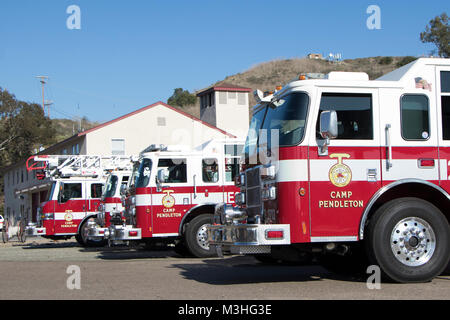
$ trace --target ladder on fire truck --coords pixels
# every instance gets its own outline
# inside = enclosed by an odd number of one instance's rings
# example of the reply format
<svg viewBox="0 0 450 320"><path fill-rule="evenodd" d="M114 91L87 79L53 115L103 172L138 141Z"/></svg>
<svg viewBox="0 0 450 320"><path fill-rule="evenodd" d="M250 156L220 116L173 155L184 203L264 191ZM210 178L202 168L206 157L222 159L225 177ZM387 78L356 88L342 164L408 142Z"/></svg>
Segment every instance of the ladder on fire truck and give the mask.
<svg viewBox="0 0 450 320"><path fill-rule="evenodd" d="M128 170L132 170L132 157L128 156L119 156L113 155L109 156L87 155L36 155L30 157L27 161L26 166L28 171L41 171L36 175L41 179L53 177L58 178L83 177L97 177L105 175L108 171Z"/></svg>

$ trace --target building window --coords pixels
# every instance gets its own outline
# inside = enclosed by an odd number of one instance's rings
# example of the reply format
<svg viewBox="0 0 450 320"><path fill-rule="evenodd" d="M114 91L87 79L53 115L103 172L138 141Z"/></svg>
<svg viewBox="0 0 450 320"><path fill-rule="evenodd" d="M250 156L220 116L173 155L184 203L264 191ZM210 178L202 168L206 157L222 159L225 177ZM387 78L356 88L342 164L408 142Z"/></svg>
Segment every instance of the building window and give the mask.
<svg viewBox="0 0 450 320"><path fill-rule="evenodd" d="M79 144L76 144L72 146L72 154L75 155L79 155L80 151L79 153Z"/></svg>
<svg viewBox="0 0 450 320"><path fill-rule="evenodd" d="M62 155L67 155L67 149L66 148L62 150Z"/></svg>
<svg viewBox="0 0 450 320"><path fill-rule="evenodd" d="M401 99L401 132L404 140L428 140L430 135L429 116L429 104L427 96L423 95L404 95Z"/></svg>
<svg viewBox="0 0 450 320"><path fill-rule="evenodd" d="M125 140L123 139L112 139L112 155L125 155Z"/></svg>
<svg viewBox="0 0 450 320"><path fill-rule="evenodd" d="M166 118L164 117L158 117L157 120L157 125L160 126L166 126Z"/></svg>
<svg viewBox="0 0 450 320"><path fill-rule="evenodd" d="M228 92L228 99L236 99L236 92Z"/></svg>
<svg viewBox="0 0 450 320"><path fill-rule="evenodd" d="M245 105L246 103L246 93L244 93L240 92L239 94L238 92L238 104L241 105Z"/></svg>
<svg viewBox="0 0 450 320"><path fill-rule="evenodd" d="M227 93L225 92L221 92L217 93L219 94L219 104L227 104Z"/></svg>

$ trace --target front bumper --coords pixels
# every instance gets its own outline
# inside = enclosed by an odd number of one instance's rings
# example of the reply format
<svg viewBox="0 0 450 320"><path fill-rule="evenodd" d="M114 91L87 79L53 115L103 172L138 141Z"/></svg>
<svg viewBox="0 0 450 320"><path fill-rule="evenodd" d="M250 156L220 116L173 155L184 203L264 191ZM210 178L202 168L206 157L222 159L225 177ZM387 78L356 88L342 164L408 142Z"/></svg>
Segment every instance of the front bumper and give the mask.
<svg viewBox="0 0 450 320"><path fill-rule="evenodd" d="M140 228L134 228L130 225L122 226L124 225L113 225L108 228L104 228L97 226L93 226L88 229L88 234L87 234L89 238L97 239L102 238L108 239L114 241L121 241L138 240L142 240L142 233Z"/></svg>
<svg viewBox="0 0 450 320"><path fill-rule="evenodd" d="M35 226L37 225L28 225L25 230L27 236L30 237L45 236L46 234L46 228L40 227Z"/></svg>
<svg viewBox="0 0 450 320"><path fill-rule="evenodd" d="M276 245L290 245L290 225L274 224L234 224L232 225L214 225L208 226L208 241L211 246L221 247L225 251L229 251L233 253L244 254L270 253L271 246ZM278 237L272 237L273 233Z"/></svg>

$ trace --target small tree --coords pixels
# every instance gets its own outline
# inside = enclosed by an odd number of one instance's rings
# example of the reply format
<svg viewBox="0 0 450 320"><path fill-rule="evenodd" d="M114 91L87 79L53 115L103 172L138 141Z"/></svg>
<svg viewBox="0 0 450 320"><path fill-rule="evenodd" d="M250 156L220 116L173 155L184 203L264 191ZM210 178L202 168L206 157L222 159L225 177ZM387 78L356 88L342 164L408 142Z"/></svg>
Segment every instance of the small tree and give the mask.
<svg viewBox="0 0 450 320"><path fill-rule="evenodd" d="M181 107L189 105L194 105L196 102L196 97L194 94L190 94L188 90L184 90L181 88L177 88L175 89L174 90L174 94L168 99L167 103L170 105L179 106Z"/></svg>
<svg viewBox="0 0 450 320"><path fill-rule="evenodd" d="M420 34L420 38L423 43L431 43L435 44L438 50L438 56L447 58L450 57L450 44L449 46L450 38L450 28L448 22L448 17L446 13L443 13L439 16L437 16L429 22L429 23L426 27L425 31Z"/></svg>

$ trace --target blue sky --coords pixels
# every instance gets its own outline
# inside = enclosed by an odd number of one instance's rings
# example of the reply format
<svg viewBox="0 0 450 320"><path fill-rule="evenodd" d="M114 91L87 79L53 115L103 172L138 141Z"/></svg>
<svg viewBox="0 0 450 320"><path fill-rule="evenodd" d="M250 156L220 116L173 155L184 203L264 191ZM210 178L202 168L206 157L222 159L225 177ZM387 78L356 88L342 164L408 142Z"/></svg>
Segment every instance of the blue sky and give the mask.
<svg viewBox="0 0 450 320"><path fill-rule="evenodd" d="M45 75L50 77L46 99L54 100L51 117L86 116L91 120L104 122L160 100L165 102L178 86L191 91L204 88L226 76L245 71L256 64L274 59L302 57L311 52L341 52L344 58L353 58L384 55L394 56L427 54L434 46L420 43L419 35L431 18L448 11L448 0L418 1L368 1L214 0L127 0L0 0L0 86L15 94L18 99L41 103L40 83L34 76ZM365 12L369 5L378 5L381 11L381 30L369 30L365 24L370 15ZM69 30L65 23L70 15L65 12L70 5L78 5L81 11L81 30Z"/></svg>

